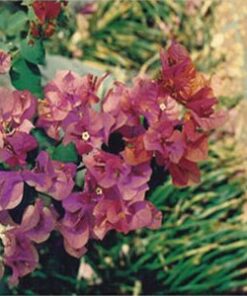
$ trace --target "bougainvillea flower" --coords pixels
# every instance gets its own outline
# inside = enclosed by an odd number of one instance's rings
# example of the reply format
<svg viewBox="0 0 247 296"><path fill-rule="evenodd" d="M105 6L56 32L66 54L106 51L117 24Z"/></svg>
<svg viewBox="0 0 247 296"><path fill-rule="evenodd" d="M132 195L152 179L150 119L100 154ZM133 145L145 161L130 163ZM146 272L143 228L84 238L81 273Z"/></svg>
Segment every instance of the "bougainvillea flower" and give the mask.
<svg viewBox="0 0 247 296"><path fill-rule="evenodd" d="M154 152L159 164L163 165L170 161L174 163L178 163L182 157L185 151L185 145L183 137L180 131L175 129L177 122L168 121L164 120L156 123L152 126L150 126L147 132L144 136L144 143L145 147L148 151L152 151Z"/></svg>
<svg viewBox="0 0 247 296"><path fill-rule="evenodd" d="M143 135L130 139L127 139L126 141L127 143L125 148L123 152L122 151L122 155L127 164L132 165L137 165L142 163L149 162L152 156L152 152L145 149L143 139Z"/></svg>
<svg viewBox="0 0 247 296"><path fill-rule="evenodd" d="M23 233L18 231L18 229L14 229L6 232L3 240L2 240L4 247L4 257L3 255L4 264L12 269L12 274L8 281L12 285L18 284L19 278L24 276L32 272L37 267L38 263L38 255L37 251L31 242Z"/></svg>
<svg viewBox="0 0 247 296"><path fill-rule="evenodd" d="M129 99L132 103L132 109L135 111L134 114L137 113L142 116L151 124L163 118L170 119L176 119L180 116L181 110L178 103L170 96L168 92L164 90L156 80L145 79L141 78L134 79L134 84L132 88L129 88Z"/></svg>
<svg viewBox="0 0 247 296"><path fill-rule="evenodd" d="M37 199L34 205L29 205L26 209L23 215L22 220L20 227L21 231L31 240L37 243L39 243L43 242L47 240L52 230L54 229L55 225L55 218L52 213L50 209L48 207L44 207L43 203L41 199Z"/></svg>
<svg viewBox="0 0 247 296"><path fill-rule="evenodd" d="M221 126L225 123L228 117L228 114L223 110L211 114L209 117L199 117L195 112L191 112L192 115L194 119L198 126L206 132L212 130Z"/></svg>
<svg viewBox="0 0 247 296"><path fill-rule="evenodd" d="M11 115L13 111L14 107L14 101L13 92L10 90L6 88L0 87L0 119L2 124L6 121L10 121L11 119Z"/></svg>
<svg viewBox="0 0 247 296"><path fill-rule="evenodd" d="M85 190L90 193L90 200L93 207L94 224L92 233L99 239L103 239L103 238L109 230L114 229L118 231L126 233L137 228L142 227L137 223L138 219L132 221L133 216L137 214L137 210L142 209L137 207L131 207L136 203L141 202L145 199L145 194L149 187L147 184L151 176L151 169L148 163L145 163L140 165L129 167L124 170L119 172L117 182L112 182L110 187L100 182L102 178L98 178L98 175L93 176L89 170L85 177ZM149 227L152 224L150 220L146 220L145 226ZM153 217L156 215L149 214ZM104 170L101 171L104 175Z"/></svg>
<svg viewBox="0 0 247 296"><path fill-rule="evenodd" d="M147 118L149 123L152 124L152 122L155 122L163 120L170 120L168 121L180 120L182 117L182 109L181 105L178 104L176 100L173 99L170 95L166 94L161 94L157 99L154 106L151 108L147 116L145 117Z"/></svg>
<svg viewBox="0 0 247 296"><path fill-rule="evenodd" d="M42 23L43 23L48 20L55 19L57 18L60 13L61 9L61 3L56 1L34 1L32 5L34 10L34 12L37 17L40 21Z"/></svg>
<svg viewBox="0 0 247 296"><path fill-rule="evenodd" d="M32 243L32 241L36 243L40 243L44 241L48 238L50 233L55 228L55 220L50 211L47 207L44 207L42 202L39 198L33 206L28 206L23 216L21 225L14 223L7 211L0 211L0 238L4 247L3 260L4 264L12 269L12 274L8 281L12 285L18 284L20 278L32 272L38 266L38 255L37 251Z"/></svg>
<svg viewBox="0 0 247 296"><path fill-rule="evenodd" d="M174 185L179 186L186 186L196 184L200 182L200 171L196 163L183 158L178 164L170 163L168 167L168 169L171 175L172 179Z"/></svg>
<svg viewBox="0 0 247 296"><path fill-rule="evenodd" d="M145 227L153 229L157 229L161 226L162 218L162 213L156 209L152 203L147 201L142 201L134 203L130 208L130 212L133 214L132 215L130 223L130 230L134 230Z"/></svg>
<svg viewBox="0 0 247 296"><path fill-rule="evenodd" d="M148 185L148 181L149 181L151 176L152 170L151 170L149 162L147 162L135 166L131 166L129 171L126 170L125 172L119 179L117 186L121 195L123 200L131 201L129 202L131 203L136 202L144 199L146 191L149 189Z"/></svg>
<svg viewBox="0 0 247 296"><path fill-rule="evenodd" d="M36 99L28 90L22 91L14 91L0 87L0 123L7 125L7 123L12 124L12 128L16 128L18 126L26 119L31 120L35 113L36 109Z"/></svg>
<svg viewBox="0 0 247 296"><path fill-rule="evenodd" d="M132 216L136 214L131 207L134 203L139 202L144 200L145 194L149 187L147 183L151 176L151 168L147 162L136 166L127 166L120 157L115 155L99 151L95 151L84 157L84 162L87 166L88 172L85 179L86 181L85 190L90 191L91 199L95 204L93 211L93 215L95 220L95 224L93 228L93 233L101 240L109 230L114 229L126 233L136 228L141 224L131 223ZM146 226L151 225L150 221L146 220Z"/></svg>
<svg viewBox="0 0 247 296"><path fill-rule="evenodd" d="M33 127L31 120L35 113L36 109L36 100L34 96L28 91L12 91L4 88L0 88L0 160L5 162L12 166L25 164L25 161L27 153L35 148L36 148L37 144L36 140L32 136L28 134Z"/></svg>
<svg viewBox="0 0 247 296"><path fill-rule="evenodd" d="M64 238L65 242L65 246L69 251L69 253L73 256L77 255L79 250L84 253L85 246L89 240L91 228L93 223L93 219L92 214L93 204L91 201L91 196L86 192L81 193L73 193L66 198L62 203L65 210L65 214L63 218L59 224L59 230L62 234ZM72 249L72 253L70 252Z"/></svg>
<svg viewBox="0 0 247 296"><path fill-rule="evenodd" d="M25 171L23 174L26 183L31 186L35 187L36 190L40 192L44 192L52 196L54 199L61 200L67 197L71 192L74 186L74 181L73 179L75 175L76 169L76 165L68 163L67 164L57 161L52 161L49 156L47 152L42 151L38 156L36 160L37 163L35 168L31 171Z"/></svg>
<svg viewBox="0 0 247 296"><path fill-rule="evenodd" d="M113 154L98 150L95 150L82 158L87 168L90 173L96 180L98 184L104 188L109 188L117 184L118 181L122 175L126 175L130 172L130 167L125 165L122 159L118 156Z"/></svg>
<svg viewBox="0 0 247 296"><path fill-rule="evenodd" d="M32 95L29 91L25 90L23 91L15 91L13 92L14 100L14 106L12 114L13 121L17 124L21 124L25 119L31 120L35 114L36 110L37 100L37 98Z"/></svg>
<svg viewBox="0 0 247 296"><path fill-rule="evenodd" d="M174 41L171 46L168 48L167 52L161 51L162 74L162 82L164 87L169 91L171 96L179 100L184 101L188 95L187 91L190 91L192 81L196 78L197 73L195 68L191 60L187 51L184 47Z"/></svg>
<svg viewBox="0 0 247 296"><path fill-rule="evenodd" d="M85 247L83 247L79 249L72 248L70 244L69 244L67 240L64 240L64 247L67 253L74 257L79 258L80 258L87 252L87 248Z"/></svg>
<svg viewBox="0 0 247 296"><path fill-rule="evenodd" d="M66 128L64 137L63 142L66 145L71 142L75 143L77 150L80 155L90 152L94 148L100 148L103 143L104 134L103 127L103 119L99 113L91 109L89 109L87 113L86 111L80 120L71 124Z"/></svg>
<svg viewBox="0 0 247 296"><path fill-rule="evenodd" d="M6 52L2 50L0 50L0 74L4 74L9 72L11 65L11 58L10 54L9 54Z"/></svg>
<svg viewBox="0 0 247 296"><path fill-rule="evenodd" d="M209 86L202 87L199 91L189 98L189 99L186 103L186 108L187 108L193 111L200 117L207 117L211 115L214 112L213 107L217 102L217 100L214 96L212 90Z"/></svg>
<svg viewBox="0 0 247 296"><path fill-rule="evenodd" d="M156 112L155 107L159 94L159 86L157 82L158 81L148 79L148 78L142 79L144 78L139 78L135 79L133 87L129 90L129 97L130 97L135 110L141 115L148 119L149 117L153 115L154 116ZM152 114L149 113L154 113Z"/></svg>
<svg viewBox="0 0 247 296"><path fill-rule="evenodd" d="M109 230L114 229L118 231L126 233L129 232L129 224L128 217L129 211L128 211L127 203L122 200L120 194L116 194L111 197L106 197L101 199L94 208L93 213L95 218L94 233L99 239L103 239L106 234Z"/></svg>
<svg viewBox="0 0 247 296"><path fill-rule="evenodd" d="M185 120L183 131L184 139L185 137L186 147L186 151L185 158L191 161L198 162L206 159L208 155L208 141L207 137L208 136L203 133L198 131L196 123L192 120Z"/></svg>
<svg viewBox="0 0 247 296"><path fill-rule="evenodd" d="M59 71L56 75L54 80L48 83L45 88L45 96L56 106L59 99L64 100L61 102L65 103L65 100L69 102L73 108L78 107L76 106L95 103L99 101L97 94L98 89L105 78L105 75L99 78L90 74L83 76L82 77L70 71Z"/></svg>
<svg viewBox="0 0 247 296"><path fill-rule="evenodd" d="M106 197L101 199L97 204L94 209L93 214L95 218L94 232L99 239L103 238L109 230L113 229L120 232L127 233L130 231L144 227L149 227L154 229L160 226L162 216L160 212L156 210L152 204L146 201L140 201L133 204L129 204L128 202L122 200L119 196L115 195L114 198L110 198Z"/></svg>
<svg viewBox="0 0 247 296"><path fill-rule="evenodd" d="M84 162L91 176L95 179L95 183L100 187L104 189L108 189L115 186L114 191L116 194L121 193L121 197L123 200L136 201L144 199L145 193L148 189L147 183L151 176L151 169L149 163L145 163L135 166L131 166L126 164L121 157L108 153L101 151L94 151L88 155L84 157ZM107 194L110 195L109 191Z"/></svg>
<svg viewBox="0 0 247 296"><path fill-rule="evenodd" d="M3 139L3 143L1 147L1 139L0 142L0 161L4 162L8 164L13 167L19 165L24 165L26 162L27 152L31 151L37 147L37 142L34 137L26 133L22 132L15 132L13 135L7 136Z"/></svg>
<svg viewBox="0 0 247 296"><path fill-rule="evenodd" d="M133 134L133 129L138 131L141 124L140 119L138 112L134 106L134 102L130 95L130 91L124 84L120 83L115 83L114 87L108 92L104 98L102 105L102 110L106 117L106 121L112 122L106 126L107 130L106 134L109 136L110 133L114 132L119 130L124 127L130 127ZM130 136L129 133L124 133L124 130L122 129L122 134L125 136ZM113 123L111 118L114 119ZM126 132L129 129L125 129Z"/></svg>
<svg viewBox="0 0 247 296"><path fill-rule="evenodd" d="M16 207L21 202L23 195L23 193L24 185L22 176L20 172L8 171L0 171L0 211L8 209L12 209Z"/></svg>
<svg viewBox="0 0 247 296"><path fill-rule="evenodd" d="M48 135L56 139L56 134L54 135L51 131L50 125L52 126L57 124L64 120L72 109L80 104L81 91L82 85L80 76L68 71L62 71L58 72L54 80L47 84L45 88L45 99L39 102L38 110L39 112L39 118L38 125L47 129Z"/></svg>
<svg viewBox="0 0 247 296"><path fill-rule="evenodd" d="M149 125L163 119L169 119L167 120L178 119L181 115L181 108L176 100L170 96L168 91L164 89L162 85L155 80L151 80L146 78L139 78L135 79L133 87L129 91L129 95L130 99L133 103L133 108L138 114L142 116L148 121Z"/></svg>
<svg viewBox="0 0 247 296"><path fill-rule="evenodd" d="M76 118L83 116L85 110L85 106L99 101L97 94L97 92L105 76L98 78L91 75L87 75L82 77L70 71L59 71L56 75L55 79L46 85L45 90L45 99L39 102L39 117L38 126L44 127L47 131L48 135L58 140L58 135L55 131L54 126L63 122L68 117L70 112L75 112L76 107L78 116ZM67 122L68 126L71 122Z"/></svg>

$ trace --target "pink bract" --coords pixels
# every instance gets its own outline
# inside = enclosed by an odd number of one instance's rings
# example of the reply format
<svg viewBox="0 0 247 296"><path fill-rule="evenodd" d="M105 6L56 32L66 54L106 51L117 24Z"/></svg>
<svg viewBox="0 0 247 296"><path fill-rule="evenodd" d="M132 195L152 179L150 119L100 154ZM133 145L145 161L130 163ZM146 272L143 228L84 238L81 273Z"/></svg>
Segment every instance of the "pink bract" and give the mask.
<svg viewBox="0 0 247 296"><path fill-rule="evenodd" d="M23 179L20 173L19 172L5 171L0 171L0 214L2 212L1 211L11 209L16 207L21 202L23 195L24 184Z"/></svg>
<svg viewBox="0 0 247 296"><path fill-rule="evenodd" d="M36 167L31 171L26 171L23 173L25 182L30 186L34 187L37 191L46 193L55 199L60 200L64 199L71 193L74 186L74 182L73 178L75 175L76 166L71 163L67 164L57 161L52 161L49 156L48 153L43 151L38 156L36 160Z"/></svg>
<svg viewBox="0 0 247 296"><path fill-rule="evenodd" d="M10 54L9 54L6 52L2 50L0 50L0 74L4 74L9 72L11 65L11 58Z"/></svg>
<svg viewBox="0 0 247 296"><path fill-rule="evenodd" d="M23 165L26 163L26 159L27 153L37 147L37 143L34 137L29 134L33 127L32 120L35 114L36 110L36 98L28 91L12 91L4 88L0 88L0 161L5 162L11 166Z"/></svg>

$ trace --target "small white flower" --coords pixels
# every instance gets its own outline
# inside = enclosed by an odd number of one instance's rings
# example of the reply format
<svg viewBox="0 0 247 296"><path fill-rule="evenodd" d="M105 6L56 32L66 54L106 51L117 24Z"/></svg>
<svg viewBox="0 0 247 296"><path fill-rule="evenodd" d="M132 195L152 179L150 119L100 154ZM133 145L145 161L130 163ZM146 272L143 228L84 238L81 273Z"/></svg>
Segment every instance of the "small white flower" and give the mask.
<svg viewBox="0 0 247 296"><path fill-rule="evenodd" d="M102 195L103 192L101 188L99 187L97 187L96 190L96 194L98 195Z"/></svg>
<svg viewBox="0 0 247 296"><path fill-rule="evenodd" d="M123 244L122 247L122 252L125 256L126 255L129 253L130 249L129 245L127 244Z"/></svg>
<svg viewBox="0 0 247 296"><path fill-rule="evenodd" d="M82 138L84 141L88 141L90 138L90 134L86 131L82 133Z"/></svg>
<svg viewBox="0 0 247 296"><path fill-rule="evenodd" d="M159 106L161 111L164 111L166 109L166 105L163 103L162 102Z"/></svg>

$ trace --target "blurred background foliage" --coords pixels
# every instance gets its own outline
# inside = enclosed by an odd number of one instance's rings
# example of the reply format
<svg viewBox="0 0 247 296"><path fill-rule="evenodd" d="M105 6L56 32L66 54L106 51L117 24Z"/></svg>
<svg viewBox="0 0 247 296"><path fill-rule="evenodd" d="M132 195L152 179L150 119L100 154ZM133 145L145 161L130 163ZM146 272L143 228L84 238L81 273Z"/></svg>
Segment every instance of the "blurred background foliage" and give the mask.
<svg viewBox="0 0 247 296"><path fill-rule="evenodd" d="M237 4L232 4L228 1L206 0L187 0L181 1L157 0L132 1L128 0L101 0L92 2L72 1L59 21L64 25L58 26L55 35L44 43L47 53L45 65L37 66L42 74L42 83L52 78L57 69L70 69L82 74L90 71L96 74L109 71L115 79L126 82L130 82L134 75L156 75L159 67L159 49L166 46L173 38L179 41L187 47L198 68L209 77L222 105L229 109L229 119L223 128L211 135L209 160L202 164L202 182L195 187L179 189L173 187L168 177L165 183L149 194L149 198L164 213L163 226L158 231L142 230L126 235L110 233L103 242L94 241L89 244L87 254L79 261L70 257L64 252L61 240L54 233L40 251L41 257L39 269L22 280L17 288L8 288L5 280L0 283L0 294L23 294L27 295L46 294L133 294L164 294L247 293L247 208L246 197L247 137L245 129L247 113L246 94L246 73L243 69L246 64L244 57L244 44L242 40L245 34L247 10L245 0L236 0ZM20 3L1 3L0 40L8 41L9 46L14 46L17 34L7 33L6 24L1 26L4 21L3 10L7 21L11 14L25 10Z"/></svg>
<svg viewBox="0 0 247 296"><path fill-rule="evenodd" d="M139 1L117 0L106 0L104 1L91 1L82 8L82 1L73 1L72 10L68 11L68 18L73 19L71 25L54 36L54 43L50 43L49 49L51 53L59 54L62 52L71 57L75 57L101 68L102 70L111 72L117 76L121 74L121 79L128 80L139 72L142 74L155 72L159 66L159 49L167 44L167 42L173 38L183 43L189 50L193 50L194 58L200 62L200 67L204 69L209 69L211 65L218 62L212 60L209 47L207 46L210 42L212 32L208 29L213 21L213 11L217 1L187 1L157 0Z"/></svg>

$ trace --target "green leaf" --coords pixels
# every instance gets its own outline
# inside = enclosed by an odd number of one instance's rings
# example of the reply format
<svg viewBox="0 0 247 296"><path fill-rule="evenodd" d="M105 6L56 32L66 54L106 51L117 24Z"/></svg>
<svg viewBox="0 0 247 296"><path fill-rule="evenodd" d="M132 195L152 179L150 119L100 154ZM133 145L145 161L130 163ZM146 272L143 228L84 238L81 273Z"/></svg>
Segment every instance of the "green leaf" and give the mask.
<svg viewBox="0 0 247 296"><path fill-rule="evenodd" d="M48 137L45 132L41 129L33 129L31 133L36 139L39 145L39 148L42 150L48 150L55 147L52 147L55 145L56 141Z"/></svg>
<svg viewBox="0 0 247 296"><path fill-rule="evenodd" d="M7 44L4 42L0 41L0 49L6 51L6 52L9 51L9 46L10 48L9 44Z"/></svg>
<svg viewBox="0 0 247 296"><path fill-rule="evenodd" d="M84 181L85 175L85 170L79 170L76 175L75 182L77 186L83 188Z"/></svg>
<svg viewBox="0 0 247 296"><path fill-rule="evenodd" d="M51 156L53 160L56 160L64 162L76 162L78 161L78 157L75 146L73 143L71 143L66 146L65 146L62 144L61 144L55 148Z"/></svg>
<svg viewBox="0 0 247 296"><path fill-rule="evenodd" d="M11 15L8 21L7 34L8 35L12 36L16 34L22 30L23 28L24 30L24 26L28 19L26 13L22 11L19 11Z"/></svg>
<svg viewBox="0 0 247 296"><path fill-rule="evenodd" d="M22 56L29 62L36 64L40 64L44 65L45 57L45 50L42 41L36 39L36 40L25 39L20 42L20 51Z"/></svg>
<svg viewBox="0 0 247 296"><path fill-rule="evenodd" d="M10 17L10 15L9 11L2 9L0 12L0 29L2 30L6 30L7 24L8 26L8 21Z"/></svg>
<svg viewBox="0 0 247 296"><path fill-rule="evenodd" d="M28 0L26 1L22 1L22 5L27 5L28 7L28 17L29 21L37 21L37 17L35 13L31 4L32 4L33 0ZM30 2L32 3L27 3Z"/></svg>
<svg viewBox="0 0 247 296"><path fill-rule="evenodd" d="M14 87L18 89L19 90L24 90L26 89L30 91L35 95L39 97L43 97L43 93L41 85L41 74L39 69L37 65L30 63L24 59L20 57L13 62L10 72L11 81Z"/></svg>

